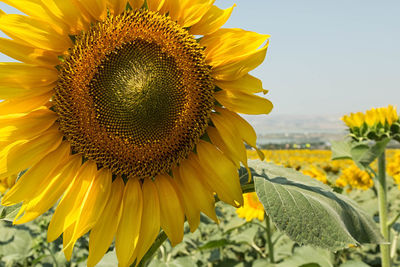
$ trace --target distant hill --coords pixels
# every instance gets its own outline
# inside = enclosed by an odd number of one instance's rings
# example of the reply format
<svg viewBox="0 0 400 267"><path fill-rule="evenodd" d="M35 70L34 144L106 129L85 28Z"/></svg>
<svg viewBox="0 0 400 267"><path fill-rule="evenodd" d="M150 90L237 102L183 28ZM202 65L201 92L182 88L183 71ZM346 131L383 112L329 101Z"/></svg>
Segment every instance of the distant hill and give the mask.
<svg viewBox="0 0 400 267"><path fill-rule="evenodd" d="M270 114L265 116L244 116L254 127L258 135L284 133L282 134L297 133L318 133L341 134L345 134L346 128L344 124L340 119L340 115L279 115Z"/></svg>
<svg viewBox="0 0 400 267"><path fill-rule="evenodd" d="M330 141L343 139L347 133L345 125L340 119L340 115L276 115L273 114L265 116L244 116L251 124L255 128L258 137L257 141L259 145L263 145L274 144L279 145L280 148L284 147L289 148L293 147L293 144L313 144L312 148L326 148L330 146Z"/></svg>

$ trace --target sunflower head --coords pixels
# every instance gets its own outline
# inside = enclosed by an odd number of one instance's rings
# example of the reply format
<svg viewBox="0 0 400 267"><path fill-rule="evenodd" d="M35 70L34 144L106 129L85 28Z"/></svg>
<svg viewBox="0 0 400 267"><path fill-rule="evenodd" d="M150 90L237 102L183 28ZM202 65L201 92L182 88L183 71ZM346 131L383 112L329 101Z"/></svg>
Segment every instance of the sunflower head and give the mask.
<svg viewBox="0 0 400 267"><path fill-rule="evenodd" d="M132 176L140 178L153 177L161 173L166 173L188 156L207 128L214 102L213 91L214 87L209 67L205 62L204 52L196 40L169 17L142 9L137 11L129 11L115 17L111 16L96 24L88 31L77 37L75 44L68 56L60 66L60 79L55 89L55 110L59 116L60 129L70 142L74 152L81 153L87 158L95 161L99 167L108 167L115 175Z"/></svg>
<svg viewBox="0 0 400 267"><path fill-rule="evenodd" d="M349 128L350 136L359 141L366 140L372 140L379 141L385 138L393 138L396 140L400 141L400 121L395 107L391 105L385 108L375 108L368 110L364 113L359 112L348 115L343 116L342 119Z"/></svg>
<svg viewBox="0 0 400 267"><path fill-rule="evenodd" d="M66 258L70 260L76 240L90 231L88 266L94 266L108 250L114 239L116 252L120 266L138 264L162 228L173 245L182 241L184 220L187 220L192 231L199 227L201 211L218 223L215 211L215 194L223 201L237 207L244 203L237 170L241 164L247 166L245 143L256 148L256 132L238 113L251 114L268 114L272 108L271 101L254 94L267 91L263 89L261 81L248 73L265 59L269 36L239 29L222 29L234 7L221 10L210 0L103 0L21 1L3 0L28 16L0 13L0 29L11 38L0 38L0 51L22 62L19 63L0 63L0 98L6 100L0 103L0 179L12 177L27 169L2 199L2 205L12 205L22 202L22 206L14 221L17 225L33 220L57 203L48 231L48 240L53 241L63 234L63 248Z"/></svg>
<svg viewBox="0 0 400 267"><path fill-rule="evenodd" d="M347 191L350 191L355 188L356 189L366 190L372 187L373 185L373 181L369 174L365 171L361 170L354 164L353 164L348 167L344 169L339 177L335 182L337 187L343 187L341 188L348 186Z"/></svg>

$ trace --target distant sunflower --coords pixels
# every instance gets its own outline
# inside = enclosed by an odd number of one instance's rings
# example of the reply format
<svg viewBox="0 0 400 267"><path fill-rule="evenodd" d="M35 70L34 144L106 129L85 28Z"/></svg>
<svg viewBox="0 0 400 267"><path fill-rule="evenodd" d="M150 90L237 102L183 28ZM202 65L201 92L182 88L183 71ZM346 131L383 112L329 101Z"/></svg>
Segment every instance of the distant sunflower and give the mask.
<svg viewBox="0 0 400 267"><path fill-rule="evenodd" d="M22 208L13 223L19 224L31 221L50 208L60 199L48 229L48 241L56 240L63 233L64 254L70 259L74 245L78 238L90 231L88 266L93 266L102 258L115 237L115 247L120 267L140 261L155 239L161 227L174 245L182 241L185 216L193 232L199 226L201 212L218 222L214 207L214 192L223 201L235 206L243 204L237 169L241 163L247 166L245 143L256 147L256 135L252 127L236 113L255 114L270 113L272 102L253 94L264 91L261 81L247 73L264 61L269 36L238 29L220 29L230 16L233 7L223 10L213 5L214 0L133 0L129 1L115 0L21 0L2 0L29 16L0 13L0 27L11 39L0 38L0 51L24 63L0 63L0 98L5 100L0 105L0 178L11 176L28 169L2 199L2 205L12 205L22 202Z"/></svg>
<svg viewBox="0 0 400 267"><path fill-rule="evenodd" d="M352 191L352 189L357 188L355 189L367 190L373 186L373 181L368 173L368 172L361 170L354 164L353 164L348 167L342 171L342 173L339 177L335 182L336 186L344 188L344 187L349 186L347 189L348 192Z"/></svg>
<svg viewBox="0 0 400 267"><path fill-rule="evenodd" d="M359 141L369 140L380 141L386 138L391 138L396 140L400 142L400 119L397 113L396 107L388 104L388 107L374 108L368 110L364 113L360 112L355 113L351 113L342 117L342 119L349 128L350 136L355 139Z"/></svg>
<svg viewBox="0 0 400 267"><path fill-rule="evenodd" d="M252 221L253 219L257 219L261 221L263 221L265 212L262 203L260 202L256 193L252 192L253 193L249 193L243 194L244 201L244 205L236 209L236 212L240 218L245 218L247 222L248 221Z"/></svg>

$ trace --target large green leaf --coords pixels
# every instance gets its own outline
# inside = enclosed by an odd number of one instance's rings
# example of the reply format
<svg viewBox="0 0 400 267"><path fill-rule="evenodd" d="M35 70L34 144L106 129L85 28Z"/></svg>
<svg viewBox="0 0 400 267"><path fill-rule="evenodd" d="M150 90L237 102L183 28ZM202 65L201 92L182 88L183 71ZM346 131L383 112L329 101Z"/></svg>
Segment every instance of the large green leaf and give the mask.
<svg viewBox="0 0 400 267"><path fill-rule="evenodd" d="M255 185L255 190L267 213L279 229L284 232L293 240L301 244L307 244L335 251L341 249L354 245L366 243L372 243L377 244L383 242L380 234L375 222L350 199L345 196L334 193L330 187L319 182L292 169L286 168L269 163L252 161L249 165L252 169Z"/></svg>

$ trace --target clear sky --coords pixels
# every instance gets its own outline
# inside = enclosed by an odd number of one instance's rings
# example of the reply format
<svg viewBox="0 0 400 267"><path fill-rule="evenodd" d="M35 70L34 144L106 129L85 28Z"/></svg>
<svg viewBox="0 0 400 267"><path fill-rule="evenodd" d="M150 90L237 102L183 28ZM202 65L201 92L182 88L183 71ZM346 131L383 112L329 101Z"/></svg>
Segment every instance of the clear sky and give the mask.
<svg viewBox="0 0 400 267"><path fill-rule="evenodd" d="M394 104L400 109L400 0L334 0L329 1L323 0L217 0L216 4L221 7L227 7L236 2L237 6L225 27L237 27L271 35L270 45L266 61L252 73L263 80L264 87L270 91L267 96L275 105L271 116L282 114L310 115L321 114L343 114L355 111L363 111L370 108ZM13 12L4 4L0 2L0 8L6 12ZM0 61L9 61L6 57L0 54Z"/></svg>

